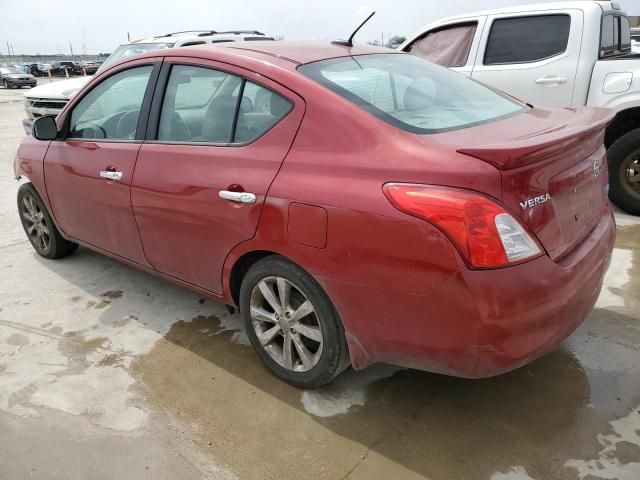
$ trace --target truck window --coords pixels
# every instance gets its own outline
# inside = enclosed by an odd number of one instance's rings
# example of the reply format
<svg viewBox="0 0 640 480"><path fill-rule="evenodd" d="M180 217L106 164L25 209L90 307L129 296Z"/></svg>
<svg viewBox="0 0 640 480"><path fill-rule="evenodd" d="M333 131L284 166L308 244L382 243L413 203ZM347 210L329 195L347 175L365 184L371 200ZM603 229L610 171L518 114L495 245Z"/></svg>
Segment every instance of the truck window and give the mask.
<svg viewBox="0 0 640 480"><path fill-rule="evenodd" d="M609 14L603 16L602 21L600 54L600 58L604 58L628 53L631 49L631 33L629 20L626 16L620 15Z"/></svg>
<svg viewBox="0 0 640 480"><path fill-rule="evenodd" d="M472 23L458 24L428 32L427 34L418 39L409 46L408 52L422 58L445 67L457 67L464 66L467 62L470 51L477 27L477 21Z"/></svg>
<svg viewBox="0 0 640 480"><path fill-rule="evenodd" d="M567 48L570 30L571 19L569 15L563 14L530 16L498 19L493 22L486 48L484 60L484 65L496 65L514 63L525 63L543 60L563 53Z"/></svg>

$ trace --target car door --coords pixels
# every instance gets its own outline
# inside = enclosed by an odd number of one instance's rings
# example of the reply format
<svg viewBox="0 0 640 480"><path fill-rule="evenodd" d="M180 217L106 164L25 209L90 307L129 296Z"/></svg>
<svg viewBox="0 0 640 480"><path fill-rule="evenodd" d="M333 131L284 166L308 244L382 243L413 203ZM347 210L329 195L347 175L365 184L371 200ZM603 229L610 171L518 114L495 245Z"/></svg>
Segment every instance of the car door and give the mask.
<svg viewBox="0 0 640 480"><path fill-rule="evenodd" d="M494 15L488 18L483 34L476 64L473 69L472 78L506 92L525 101L536 105L555 107L567 107L573 105L573 95L582 39L583 21L583 13L578 10L566 10Z"/></svg>
<svg viewBox="0 0 640 480"><path fill-rule="evenodd" d="M163 273L216 293L222 293L222 270L225 258L234 246L254 236L266 194L293 141L304 112L304 101L292 92L265 77L230 65L202 60L187 61L183 58L167 58L159 79L150 118L147 140L140 150L132 187L132 204L146 256L154 268Z"/></svg>
<svg viewBox="0 0 640 480"><path fill-rule="evenodd" d="M444 66L467 76L471 76L478 49L482 31L486 20L485 16L459 20L454 23L438 25L428 29L409 42L403 47L403 51L410 53L442 66Z"/></svg>
<svg viewBox="0 0 640 480"><path fill-rule="evenodd" d="M131 261L147 266L132 210L130 199L131 183L138 153L143 140L151 97L161 60L146 60L126 63L85 92L65 111L61 138L52 142L45 157L45 171L46 187L53 213L62 231L70 237Z"/></svg>

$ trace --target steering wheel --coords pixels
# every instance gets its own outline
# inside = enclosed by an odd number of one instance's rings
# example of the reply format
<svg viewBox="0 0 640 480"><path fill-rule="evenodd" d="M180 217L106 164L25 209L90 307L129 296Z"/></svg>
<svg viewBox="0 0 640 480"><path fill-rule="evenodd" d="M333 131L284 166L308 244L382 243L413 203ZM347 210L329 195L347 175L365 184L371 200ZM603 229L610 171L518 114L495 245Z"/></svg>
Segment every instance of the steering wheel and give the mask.
<svg viewBox="0 0 640 480"><path fill-rule="evenodd" d="M135 110L131 111L128 111L121 115L117 123L116 130L116 134L118 139L128 139L133 140L136 132L139 115L139 110Z"/></svg>

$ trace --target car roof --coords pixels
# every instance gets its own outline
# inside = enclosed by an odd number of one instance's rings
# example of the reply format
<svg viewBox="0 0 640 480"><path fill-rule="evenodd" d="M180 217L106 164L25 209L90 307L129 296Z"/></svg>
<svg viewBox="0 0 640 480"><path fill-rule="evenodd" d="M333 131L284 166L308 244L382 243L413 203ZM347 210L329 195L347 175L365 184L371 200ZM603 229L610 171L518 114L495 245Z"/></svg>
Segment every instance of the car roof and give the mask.
<svg viewBox="0 0 640 480"><path fill-rule="evenodd" d="M393 54L398 52L385 48L359 44L350 47L326 42L273 41L250 41L252 42L224 43L224 44L200 46L201 49L217 49L222 48L227 49L248 51L282 59L297 64L304 64L332 58L348 56L385 53Z"/></svg>

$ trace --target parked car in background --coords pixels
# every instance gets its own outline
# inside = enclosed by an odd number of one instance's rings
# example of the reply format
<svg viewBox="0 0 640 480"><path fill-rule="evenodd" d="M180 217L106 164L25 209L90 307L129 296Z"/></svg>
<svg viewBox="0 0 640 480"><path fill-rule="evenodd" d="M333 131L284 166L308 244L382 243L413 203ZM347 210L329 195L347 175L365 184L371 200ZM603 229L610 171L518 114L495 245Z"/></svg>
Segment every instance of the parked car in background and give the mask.
<svg viewBox="0 0 640 480"><path fill-rule="evenodd" d="M36 77L43 77L48 75L48 69L42 64L33 63L28 65L27 66L28 70L29 71L27 72Z"/></svg>
<svg viewBox="0 0 640 480"><path fill-rule="evenodd" d="M68 76L81 75L82 73L82 67L78 63L70 61L62 61L53 63L50 70L51 75L56 76Z"/></svg>
<svg viewBox="0 0 640 480"><path fill-rule="evenodd" d="M520 6L468 14L443 19L428 25L410 37L401 49L457 71L474 79L497 88L537 106L561 107L598 106L613 108L618 113L605 131L605 144L608 149L611 201L629 213L640 215L640 56L631 54L630 20L614 2L573 1Z"/></svg>
<svg viewBox="0 0 640 480"><path fill-rule="evenodd" d="M0 84L6 88L34 87L37 85L37 81L33 75L25 73L14 67L2 67L0 70Z"/></svg>
<svg viewBox="0 0 640 480"><path fill-rule="evenodd" d="M585 319L598 297L613 248L616 227L606 194L607 172L604 131L614 111L600 108L552 109L533 107L415 56L382 48L325 43L249 42L155 51L114 64L71 100L59 116L36 119L34 137L23 140L14 163L15 175L29 180L18 189L19 218L37 254L52 260L69 254L80 244L239 307L247 333L259 357L276 376L298 387L313 388L329 382L351 363L358 370L377 361L469 378L497 375L528 363L558 346Z"/></svg>
<svg viewBox="0 0 640 480"><path fill-rule="evenodd" d="M275 39L256 30L240 30L219 32L212 30L193 30L195 31L178 32L137 40L128 44L121 45L99 66L96 73L104 70L120 59L130 56L155 50L184 46L245 41L271 41ZM39 86L25 96L25 108L27 116L22 122L25 132L30 136L33 119L43 116L57 115L72 96L90 80L87 76Z"/></svg>
<svg viewBox="0 0 640 480"><path fill-rule="evenodd" d="M86 73L87 75L91 75L95 74L98 70L102 62L88 61L82 64L83 73Z"/></svg>

